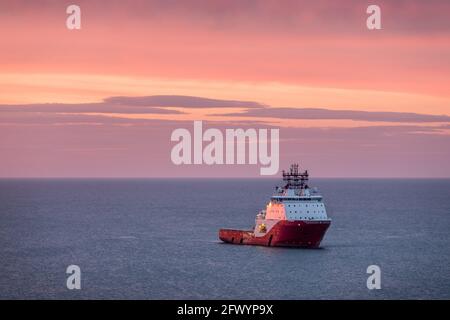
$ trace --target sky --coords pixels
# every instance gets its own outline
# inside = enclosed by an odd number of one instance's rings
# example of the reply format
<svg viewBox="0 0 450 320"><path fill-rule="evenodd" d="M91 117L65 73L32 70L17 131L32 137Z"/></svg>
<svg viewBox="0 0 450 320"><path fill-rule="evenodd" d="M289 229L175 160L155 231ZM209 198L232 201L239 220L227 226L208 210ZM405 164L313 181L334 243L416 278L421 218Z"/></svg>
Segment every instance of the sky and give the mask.
<svg viewBox="0 0 450 320"><path fill-rule="evenodd" d="M280 170L297 161L315 177L450 177L450 2L445 0L347 1L206 0L172 1L50 1L0 0L0 177L258 177L260 165L173 165L170 156L174 143L170 141L171 132L179 127L193 130L193 120L203 120L205 128L280 129ZM76 3L81 9L81 30L68 30L66 7ZM376 3L381 9L381 30L368 30L366 7Z"/></svg>

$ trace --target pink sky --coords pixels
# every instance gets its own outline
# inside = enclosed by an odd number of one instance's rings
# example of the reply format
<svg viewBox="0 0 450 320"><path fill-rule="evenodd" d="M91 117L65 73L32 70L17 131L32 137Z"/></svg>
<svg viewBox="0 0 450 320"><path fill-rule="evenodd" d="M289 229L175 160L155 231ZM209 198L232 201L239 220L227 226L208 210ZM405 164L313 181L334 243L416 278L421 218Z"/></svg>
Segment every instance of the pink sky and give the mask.
<svg viewBox="0 0 450 320"><path fill-rule="evenodd" d="M262 128L280 127L280 163L284 167L294 160L311 170L313 176L368 177L450 177L450 18L450 2L446 1L275 1L55 1L0 1L0 177L52 177L257 176L260 166L174 166L170 160L170 133L175 128L192 128L192 120L205 120L208 127L227 128L243 127ZM66 7L70 4L80 5L82 14L82 30L69 31L65 26ZM378 4L382 11L382 30L369 31L366 27L366 9L369 4ZM108 97L129 97L118 105ZM136 97L148 97L141 101L146 106L135 105ZM151 96L168 96L157 101Z"/></svg>

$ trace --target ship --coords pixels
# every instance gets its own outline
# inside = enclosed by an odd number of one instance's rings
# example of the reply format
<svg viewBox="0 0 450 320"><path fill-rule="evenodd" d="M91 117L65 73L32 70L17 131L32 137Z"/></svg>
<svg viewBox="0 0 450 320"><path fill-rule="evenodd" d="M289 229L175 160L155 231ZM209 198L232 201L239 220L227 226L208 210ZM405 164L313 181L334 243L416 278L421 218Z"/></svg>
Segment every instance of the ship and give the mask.
<svg viewBox="0 0 450 320"><path fill-rule="evenodd" d="M256 216L254 230L219 229L219 239L226 243L245 245L256 245L274 247L288 247L319 248L322 240L331 223L331 219L328 217L322 195L320 195L317 188L310 188L308 184L309 174L307 170L303 172L299 172L299 164L292 164L289 171L282 171L283 182L283 186L275 188L275 192L264 209L259 212Z"/></svg>

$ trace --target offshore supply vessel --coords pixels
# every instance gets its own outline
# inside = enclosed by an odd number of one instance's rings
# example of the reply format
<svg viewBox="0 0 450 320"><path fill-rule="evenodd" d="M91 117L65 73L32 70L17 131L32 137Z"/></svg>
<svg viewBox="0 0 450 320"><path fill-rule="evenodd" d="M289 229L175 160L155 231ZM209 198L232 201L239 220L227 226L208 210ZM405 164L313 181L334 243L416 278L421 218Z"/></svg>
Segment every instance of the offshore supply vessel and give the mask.
<svg viewBox="0 0 450 320"><path fill-rule="evenodd" d="M283 170L282 174L284 183L284 187L277 187L275 192L267 204L265 209L259 212L256 216L254 230L219 229L219 238L226 243L249 245L295 247L318 248L331 222L327 215L325 205L321 196L318 192L316 188L311 189L308 184L309 175L307 170L300 173L298 164L292 164L288 173Z"/></svg>

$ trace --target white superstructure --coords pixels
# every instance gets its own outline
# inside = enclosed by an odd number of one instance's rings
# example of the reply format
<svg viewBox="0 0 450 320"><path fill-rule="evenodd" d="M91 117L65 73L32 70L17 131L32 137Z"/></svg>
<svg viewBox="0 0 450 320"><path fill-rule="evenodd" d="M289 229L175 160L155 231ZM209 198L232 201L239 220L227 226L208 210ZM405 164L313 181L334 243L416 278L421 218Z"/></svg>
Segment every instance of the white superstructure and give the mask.
<svg viewBox="0 0 450 320"><path fill-rule="evenodd" d="M299 221L297 220L310 221L330 221L322 197L318 192L316 188L312 189L308 186L308 172L299 173L298 168L298 164L293 164L288 172L283 171L283 179L286 183L284 187L277 187L274 195L272 196L265 209L260 212L256 217L255 233L261 234L267 232L278 220Z"/></svg>

